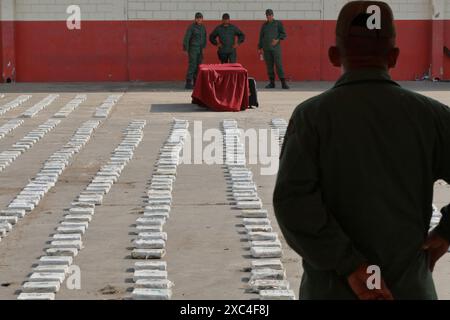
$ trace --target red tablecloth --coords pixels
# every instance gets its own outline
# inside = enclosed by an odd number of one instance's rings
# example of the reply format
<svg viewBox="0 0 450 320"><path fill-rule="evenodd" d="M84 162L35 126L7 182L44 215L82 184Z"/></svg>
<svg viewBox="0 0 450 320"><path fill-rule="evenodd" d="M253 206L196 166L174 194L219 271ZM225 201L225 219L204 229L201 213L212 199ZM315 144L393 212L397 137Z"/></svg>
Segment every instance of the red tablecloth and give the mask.
<svg viewBox="0 0 450 320"><path fill-rule="evenodd" d="M194 90L192 95L193 103L204 106L216 111L228 111L237 112L249 108L249 94L248 71L240 64L203 64L199 66L199 70Z"/></svg>

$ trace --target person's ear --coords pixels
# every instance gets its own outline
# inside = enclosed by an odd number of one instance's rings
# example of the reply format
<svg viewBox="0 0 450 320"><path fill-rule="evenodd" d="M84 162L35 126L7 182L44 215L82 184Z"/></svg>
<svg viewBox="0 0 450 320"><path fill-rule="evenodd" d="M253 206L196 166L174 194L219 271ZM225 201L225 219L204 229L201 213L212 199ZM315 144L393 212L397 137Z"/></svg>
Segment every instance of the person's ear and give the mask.
<svg viewBox="0 0 450 320"><path fill-rule="evenodd" d="M341 57L339 49L335 46L331 46L328 51L328 53L329 59L332 65L336 67L341 67L342 65Z"/></svg>
<svg viewBox="0 0 450 320"><path fill-rule="evenodd" d="M400 52L400 49L398 48L394 48L389 52L388 57L388 68L395 68L395 67L397 63Z"/></svg>

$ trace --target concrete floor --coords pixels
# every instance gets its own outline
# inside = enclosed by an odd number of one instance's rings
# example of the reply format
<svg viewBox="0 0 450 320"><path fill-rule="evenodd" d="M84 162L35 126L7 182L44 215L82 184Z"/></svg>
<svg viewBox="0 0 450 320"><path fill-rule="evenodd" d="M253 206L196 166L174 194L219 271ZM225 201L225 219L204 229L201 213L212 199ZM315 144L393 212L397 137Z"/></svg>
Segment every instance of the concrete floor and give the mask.
<svg viewBox="0 0 450 320"><path fill-rule="evenodd" d="M87 144L60 177L58 183L31 214L20 221L9 235L0 242L0 299L14 299L37 258L42 255L47 241L73 199L85 188L102 164L108 160L112 151L121 141L121 130L133 119L144 119L149 122L144 130L144 138L131 161L99 207L83 239L84 248L73 261L81 270L81 290L69 290L63 285L56 299L124 299L130 295L133 260L129 259L132 236L131 227L142 210L146 190L159 149L166 137L173 118L189 120L192 131L193 121L201 120L204 129L220 127L221 120L231 118L237 120L241 128L269 128L270 119L281 117L288 119L297 104L329 87L331 83L295 83L291 91L260 91L259 98L261 105L259 109L233 114L209 112L190 104L190 93L182 90L182 83L136 84L117 83L113 84L21 84L0 86L0 90L5 96L0 101L0 106L23 93L32 93L32 100L0 117L0 125L16 117L51 92L58 92L62 96L50 106L0 141L0 151L5 150L27 133L48 119L79 92L88 92L88 99L57 127L0 174L0 210L5 207L40 169L43 162L69 140L75 130L85 121L91 118L96 107L112 92L125 92L124 96ZM219 165L180 165L174 189L171 218L165 227L168 237L166 260L168 264L169 279L175 283L173 299L252 299L257 296L245 292L245 282L250 261L246 243L242 241L240 219L230 205L227 196L223 167ZM260 196L270 213L272 223L278 231L271 202L275 176L262 176L258 166L252 166ZM297 294L301 276L300 259L283 241L284 251L283 260L291 286ZM450 83L415 83L403 84L450 105ZM450 253L440 262L434 275L440 299L450 299ZM436 184L435 205L444 206L450 197L449 186Z"/></svg>

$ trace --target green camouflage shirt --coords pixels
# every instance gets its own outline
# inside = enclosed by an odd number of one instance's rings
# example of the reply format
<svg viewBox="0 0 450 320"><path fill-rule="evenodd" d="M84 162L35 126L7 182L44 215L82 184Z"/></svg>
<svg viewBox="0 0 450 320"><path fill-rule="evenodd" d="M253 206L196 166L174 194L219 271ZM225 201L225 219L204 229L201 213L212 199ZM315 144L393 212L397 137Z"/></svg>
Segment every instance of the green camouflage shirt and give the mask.
<svg viewBox="0 0 450 320"><path fill-rule="evenodd" d="M207 36L206 29L203 25L199 25L195 23L192 23L188 28L185 35L183 43L183 47L185 51L189 51L190 47L200 48L202 49L206 47L207 40L206 42Z"/></svg>
<svg viewBox="0 0 450 320"><path fill-rule="evenodd" d="M218 43L217 39L218 37L222 46L219 50L221 52L228 53L234 50L233 46L235 45L237 36L238 40L238 44L243 43L245 39L245 35L240 29L235 26L231 24L227 26L221 25L217 26L214 30L210 35L210 42L217 47Z"/></svg>
<svg viewBox="0 0 450 320"><path fill-rule="evenodd" d="M282 21L274 20L271 22L266 21L261 28L258 49L271 50L280 46L280 41L276 46L272 46L273 39L282 40L286 39L287 35L284 28Z"/></svg>

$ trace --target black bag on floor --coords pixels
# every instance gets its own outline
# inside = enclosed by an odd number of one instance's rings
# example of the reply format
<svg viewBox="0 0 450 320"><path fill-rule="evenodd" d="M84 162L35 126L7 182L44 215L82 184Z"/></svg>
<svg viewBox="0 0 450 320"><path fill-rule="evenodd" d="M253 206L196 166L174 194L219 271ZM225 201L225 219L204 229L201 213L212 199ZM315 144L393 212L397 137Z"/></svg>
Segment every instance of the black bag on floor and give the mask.
<svg viewBox="0 0 450 320"><path fill-rule="evenodd" d="M254 78L250 78L249 76L249 86L250 92L249 103L249 107L259 107L258 99L257 94L256 82Z"/></svg>

